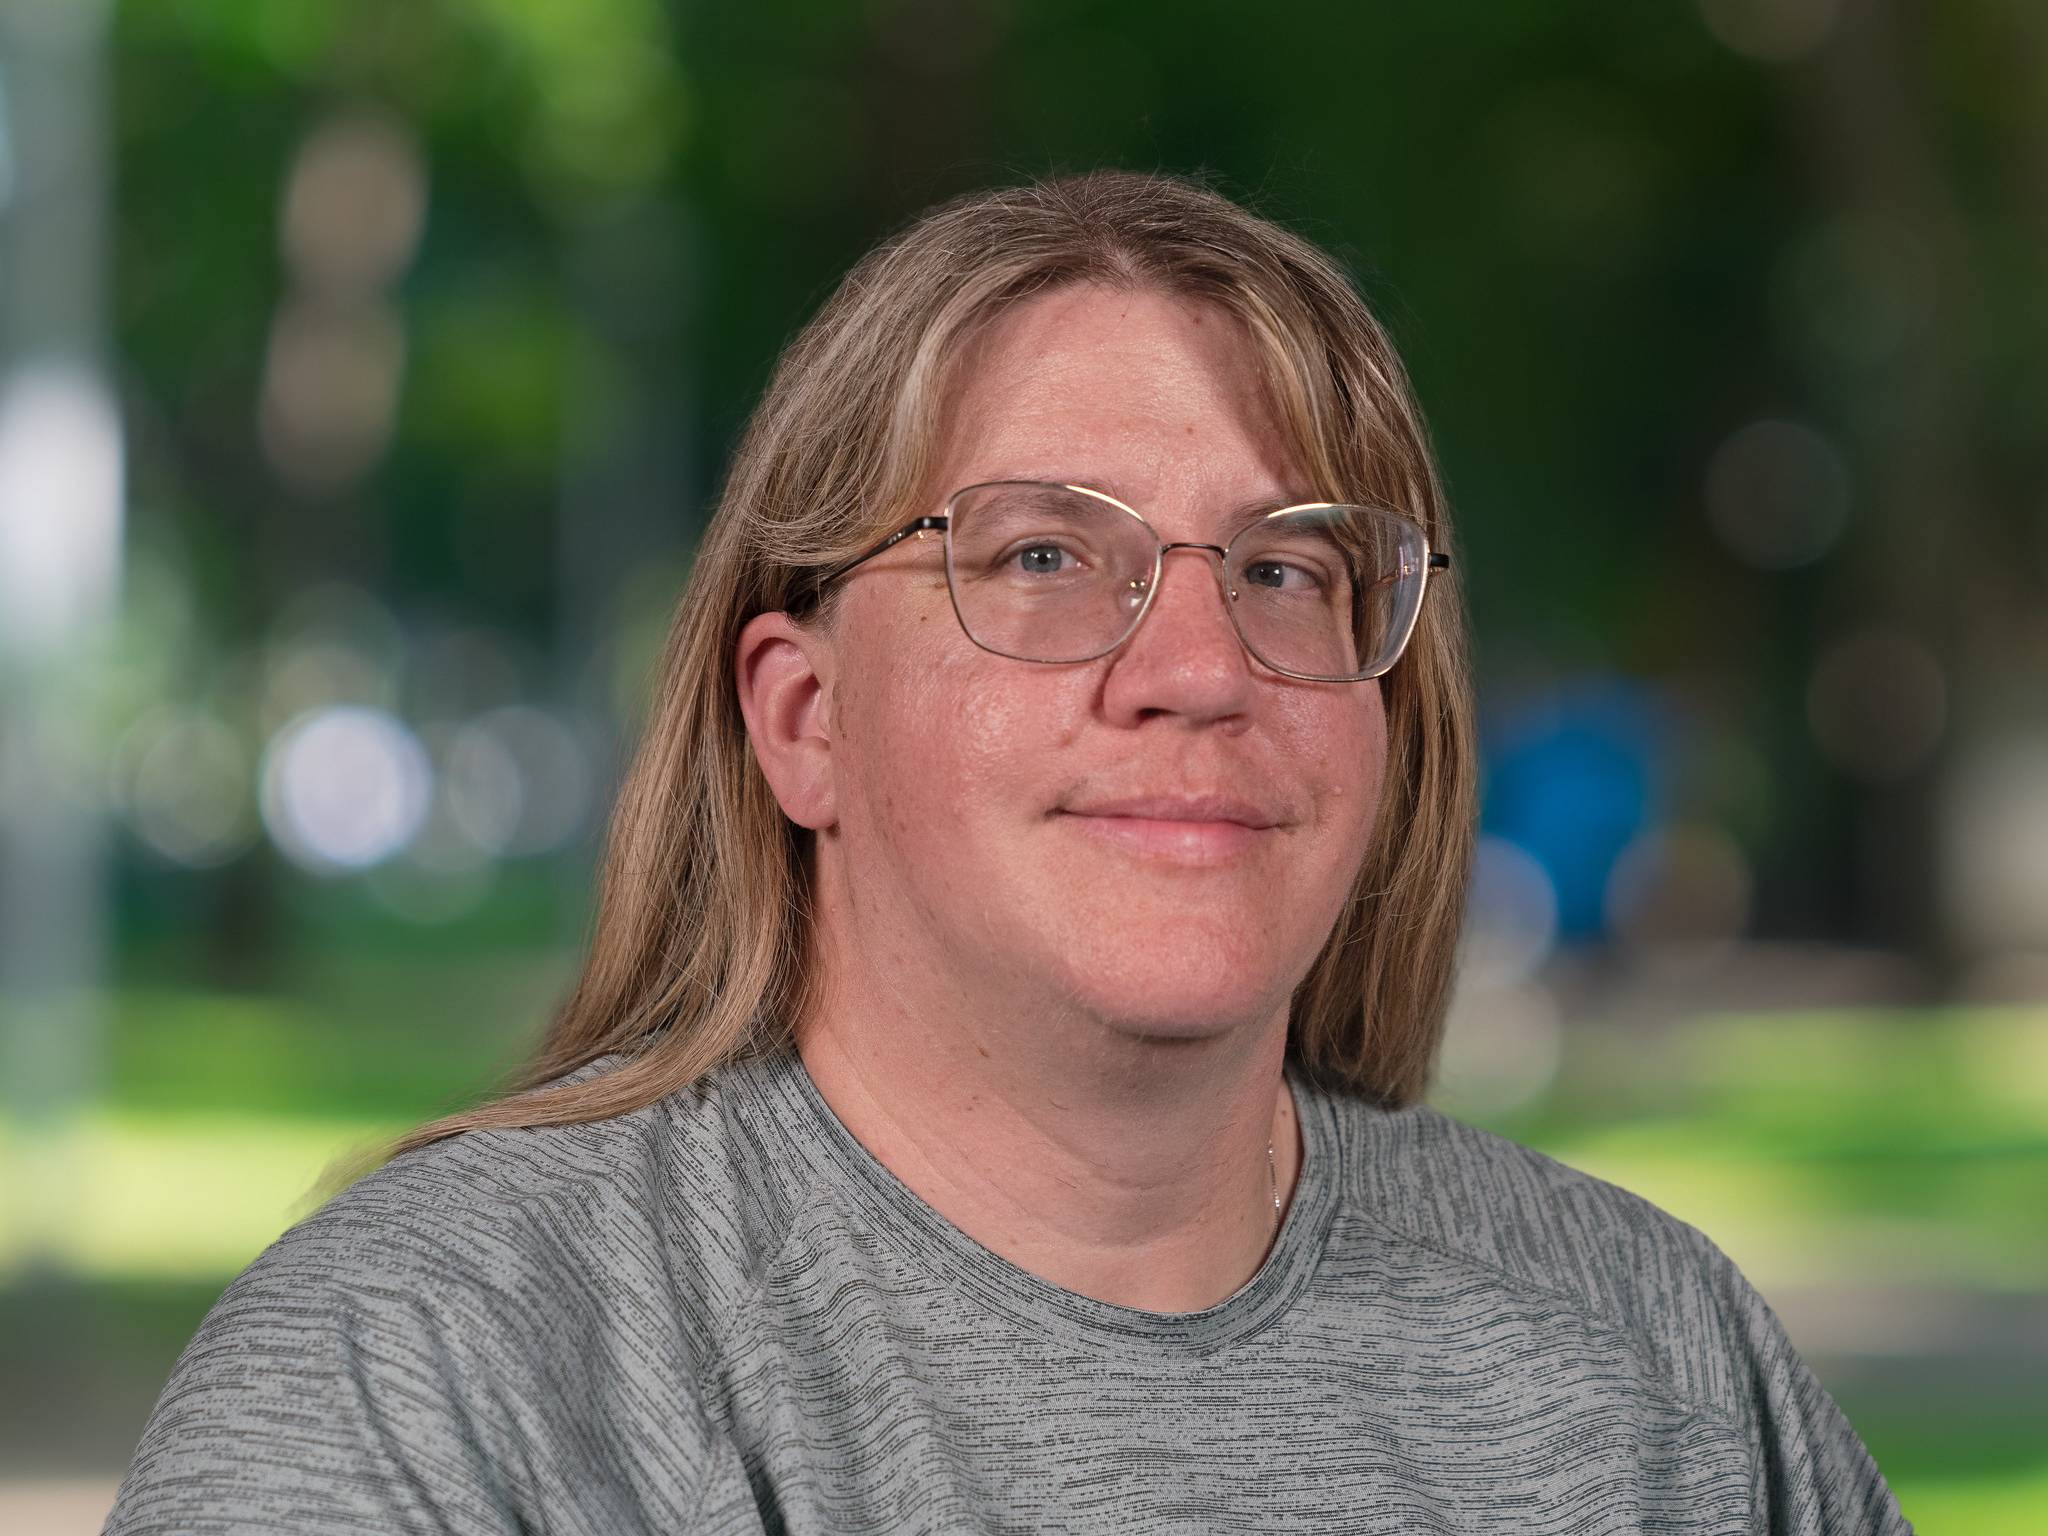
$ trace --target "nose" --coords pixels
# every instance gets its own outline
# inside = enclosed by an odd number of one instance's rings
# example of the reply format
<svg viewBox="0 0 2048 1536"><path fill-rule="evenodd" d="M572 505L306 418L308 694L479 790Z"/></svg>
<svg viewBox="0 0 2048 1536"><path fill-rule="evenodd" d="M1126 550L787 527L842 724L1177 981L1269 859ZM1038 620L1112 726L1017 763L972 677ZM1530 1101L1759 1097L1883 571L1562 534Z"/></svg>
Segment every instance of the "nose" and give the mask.
<svg viewBox="0 0 2048 1536"><path fill-rule="evenodd" d="M1228 613L1220 548L1203 544L1179 543L1164 546L1156 591L1137 628L1112 655L1104 699L1111 712L1133 720L1147 713L1176 713L1206 720L1241 712L1248 707L1253 676L1250 661Z"/></svg>

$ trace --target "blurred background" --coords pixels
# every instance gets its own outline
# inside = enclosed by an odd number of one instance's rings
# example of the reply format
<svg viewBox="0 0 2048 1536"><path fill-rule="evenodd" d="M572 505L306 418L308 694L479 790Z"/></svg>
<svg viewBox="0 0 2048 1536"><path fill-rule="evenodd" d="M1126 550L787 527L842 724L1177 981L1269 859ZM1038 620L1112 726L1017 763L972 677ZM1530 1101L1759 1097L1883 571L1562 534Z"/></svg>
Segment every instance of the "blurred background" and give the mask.
<svg viewBox="0 0 2048 1536"><path fill-rule="evenodd" d="M175 1356L222 1285L299 1215L330 1159L484 1093L530 1046L576 970L604 811L726 454L779 349L860 251L922 207L964 188L1104 164L1195 171L1339 254L1396 336L1434 428L1457 515L1484 710L1484 837L1438 1103L1644 1194L1715 1237L1770 1299L1925 1531L2048 1529L2048 201L2048 10L2029 0L1610 0L1253 6L1150 0L150 0L0 0L0 1528L93 1531Z"/></svg>

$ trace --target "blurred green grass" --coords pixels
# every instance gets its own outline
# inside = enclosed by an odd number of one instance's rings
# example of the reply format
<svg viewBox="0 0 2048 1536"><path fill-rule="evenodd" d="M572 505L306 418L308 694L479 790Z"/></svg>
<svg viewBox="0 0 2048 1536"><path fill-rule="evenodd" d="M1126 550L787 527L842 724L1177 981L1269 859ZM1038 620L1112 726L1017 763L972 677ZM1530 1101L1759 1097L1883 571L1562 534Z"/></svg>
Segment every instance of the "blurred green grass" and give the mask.
<svg viewBox="0 0 2048 1536"><path fill-rule="evenodd" d="M486 1093L523 1055L570 975L564 958L524 954L459 964L393 956L302 983L288 995L232 994L162 985L127 988L110 998L103 1098L63 1134L31 1145L19 1126L0 1123L0 1162L9 1173L0 1202L0 1342L9 1366L60 1317L85 1330L66 1345L96 1356L117 1347L132 1364L124 1413L138 1414L218 1288L299 1215L331 1159ZM1872 1283L1964 1297L2048 1298L2048 1009L1838 1010L1708 1017L1642 1036L1574 1030L1556 1086L1535 1106L1475 1120L1642 1194L1709 1233L1762 1288L1851 1293ZM2038 1393L1899 1392L1897 1364L1889 1376L1828 1381L1922 1529L1983 1532L2048 1530L2048 1405ZM28 1270L27 1235L38 1223L64 1284ZM29 1189L42 1190L42 1208L23 1208Z"/></svg>
<svg viewBox="0 0 2048 1536"><path fill-rule="evenodd" d="M474 1100L520 1061L573 976L567 957L522 951L455 962L437 955L371 954L302 971L287 992L235 993L165 984L126 987L110 992L100 1105L108 1110L194 1115L414 1120Z"/></svg>

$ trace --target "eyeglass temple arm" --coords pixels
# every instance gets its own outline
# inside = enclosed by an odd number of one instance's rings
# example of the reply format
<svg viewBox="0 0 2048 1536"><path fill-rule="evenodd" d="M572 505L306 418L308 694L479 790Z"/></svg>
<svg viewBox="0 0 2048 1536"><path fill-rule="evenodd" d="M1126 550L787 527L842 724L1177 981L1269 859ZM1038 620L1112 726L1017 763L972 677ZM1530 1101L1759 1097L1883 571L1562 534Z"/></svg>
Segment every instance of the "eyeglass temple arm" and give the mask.
<svg viewBox="0 0 2048 1536"><path fill-rule="evenodd" d="M946 515L926 515L913 520L888 536L862 554L834 568L815 581L814 588L821 591L832 582L866 561L884 552L912 534L946 529L949 520Z"/></svg>
<svg viewBox="0 0 2048 1536"><path fill-rule="evenodd" d="M1448 569L1451 563L1450 558L1447 554L1434 552L1428 557L1427 568L1431 570ZM1390 584L1398 580L1397 574L1380 577L1369 584L1367 590Z"/></svg>

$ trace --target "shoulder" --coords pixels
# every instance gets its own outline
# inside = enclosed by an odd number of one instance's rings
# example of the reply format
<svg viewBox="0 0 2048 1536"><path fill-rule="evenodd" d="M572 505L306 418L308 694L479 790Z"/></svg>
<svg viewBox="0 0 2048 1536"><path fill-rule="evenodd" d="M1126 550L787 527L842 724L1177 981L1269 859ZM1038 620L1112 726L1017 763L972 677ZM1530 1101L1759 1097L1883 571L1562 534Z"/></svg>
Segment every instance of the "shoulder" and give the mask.
<svg viewBox="0 0 2048 1536"><path fill-rule="evenodd" d="M306 1348L328 1347L338 1335L355 1354L422 1361L471 1385L513 1392L544 1379L600 1391L588 1363L623 1348L685 1382L694 1375L695 1341L678 1327L673 1287L693 1266L679 1262L667 1228L676 1216L671 1190L678 1138L662 1102L624 1114L586 1123L464 1132L400 1154L350 1184L270 1244L223 1292L206 1324L212 1334L244 1340L287 1317L300 1326ZM599 1061L571 1076L587 1079L605 1069Z"/></svg>
<svg viewBox="0 0 2048 1536"><path fill-rule="evenodd" d="M626 1113L583 1123L466 1132L404 1153L354 1182L279 1239L251 1270L339 1295L405 1293L442 1300L491 1317L495 1327L563 1347L579 1334L673 1328L681 1319L713 1317L745 1291L779 1241L785 1217L774 1198L779 1185L736 1127L723 1073ZM618 1058L602 1058L570 1076L583 1080L608 1070Z"/></svg>
<svg viewBox="0 0 2048 1536"><path fill-rule="evenodd" d="M1386 1239L1432 1258L1461 1282L1488 1284L1520 1300L1538 1300L1587 1331L1604 1331L1625 1346L1677 1404L1727 1423L1750 1447L1757 1528L1803 1534L1910 1531L1868 1452L1843 1414L1795 1351L1776 1316L1731 1259L1698 1229L1635 1194L1511 1140L1421 1106L1389 1112L1356 1098L1339 1099L1346 1197Z"/></svg>
<svg viewBox="0 0 2048 1536"><path fill-rule="evenodd" d="M588 1124L466 1133L404 1153L356 1181L277 1239L226 1287L186 1347L143 1433L110 1530L180 1529L197 1508L250 1512L286 1497L303 1513L296 1530L431 1528L497 1533L576 1491L605 1529L641 1530L625 1496L684 1521L723 1450L719 1431L702 1403L699 1319L715 1317L720 1270L692 1256L715 1243L673 1195L679 1164L706 1182L711 1161L672 1122L673 1106L662 1104Z"/></svg>
<svg viewBox="0 0 2048 1536"><path fill-rule="evenodd" d="M1353 1098L1339 1103L1346 1132L1348 1193L1382 1228L1451 1262L1483 1270L1508 1289L1552 1299L1579 1315L1587 1326L1622 1335L1677 1398L1732 1418L1745 1418L1752 1397L1740 1378L1751 1368L1753 1293L1733 1262L1700 1230L1641 1197L1503 1136L1474 1127L1424 1105L1388 1112Z"/></svg>

